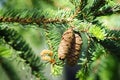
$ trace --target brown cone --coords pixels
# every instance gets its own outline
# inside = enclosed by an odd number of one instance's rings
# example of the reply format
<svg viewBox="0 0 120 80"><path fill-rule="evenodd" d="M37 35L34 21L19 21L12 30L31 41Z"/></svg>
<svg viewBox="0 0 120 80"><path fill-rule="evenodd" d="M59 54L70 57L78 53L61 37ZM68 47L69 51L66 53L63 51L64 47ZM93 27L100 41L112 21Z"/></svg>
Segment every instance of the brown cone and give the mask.
<svg viewBox="0 0 120 80"><path fill-rule="evenodd" d="M76 64L79 58L79 54L81 49L82 41L81 37L77 34L74 34L72 27L71 29L70 27L67 31L66 30L62 36L62 39L59 46L58 51L58 58L62 60L66 59L67 63L68 64L72 66Z"/></svg>
<svg viewBox="0 0 120 80"><path fill-rule="evenodd" d="M58 50L58 58L61 60L63 60L67 57L65 56L69 54L69 52L70 48L71 50L71 45L73 38L74 40L74 35L73 30L74 29L70 28L68 30L63 33L61 42L60 42Z"/></svg>
<svg viewBox="0 0 120 80"><path fill-rule="evenodd" d="M66 59L68 64L72 66L76 65L79 58L79 54L81 49L82 41L81 37L77 34L75 34L75 37L73 41L75 42L72 44L72 49L71 47L69 55L67 55Z"/></svg>

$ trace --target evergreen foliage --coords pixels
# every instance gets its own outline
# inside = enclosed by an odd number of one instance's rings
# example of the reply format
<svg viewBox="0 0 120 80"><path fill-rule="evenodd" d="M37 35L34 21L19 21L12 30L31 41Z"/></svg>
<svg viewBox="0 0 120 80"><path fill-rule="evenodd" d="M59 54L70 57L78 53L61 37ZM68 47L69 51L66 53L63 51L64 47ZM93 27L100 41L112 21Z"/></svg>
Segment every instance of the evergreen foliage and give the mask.
<svg viewBox="0 0 120 80"><path fill-rule="evenodd" d="M82 80L119 80L120 78L120 58L119 60L120 54L120 31L118 30L112 30L103 25L103 22L100 22L100 17L104 16L108 16L108 17L113 14L119 14L120 12L120 5L119 5L115 3L111 0L68 0L64 3L67 4L73 7L67 7L67 8L63 5L59 5L59 2L65 2L64 0L59 0L58 2L55 0L39 0L41 1L33 0L28 0L28 4L26 3L22 3L22 0L18 1L13 0L9 1L9 0L5 2L4 3L1 10L0 11L0 70L1 70L5 71L7 76L8 80L24 80L22 79L28 80L32 79L37 80L49 80L44 76L43 71L43 67L47 65L42 65L49 63L51 66L51 71L52 75L57 76L61 75L63 71L64 64L67 64L65 59L64 61L59 59L58 56L58 47L60 43L63 34L67 29L72 28L73 28L73 32L79 34L79 35L82 39L82 45L79 57L78 64L76 65L80 65L80 70L75 74L77 79ZM48 45L48 49L53 52L50 57L48 53L48 59L49 57L51 61L47 61L47 58L45 58L47 63L41 62L42 56L38 56L28 44L24 39L22 35L16 31L17 30L11 27L11 26L15 27L16 24L23 27L27 25L34 26L32 25L36 26L30 28L35 28L35 27L43 29L42 34L45 34L45 38ZM19 67L21 68L20 65L16 65L14 64L19 64L24 65L25 71L19 73L16 68ZM24 78L20 78L22 77L21 73L24 73L30 77ZM14 7L15 3L18 4L20 1L21 5L16 5L18 6ZM43 6L39 5L42 3L47 5ZM46 9L46 6L49 7L51 8ZM59 11L56 7L60 7ZM73 46L75 43L71 45ZM72 58L72 56L69 57ZM29 71L28 73L26 72ZM29 76L32 75L31 77Z"/></svg>

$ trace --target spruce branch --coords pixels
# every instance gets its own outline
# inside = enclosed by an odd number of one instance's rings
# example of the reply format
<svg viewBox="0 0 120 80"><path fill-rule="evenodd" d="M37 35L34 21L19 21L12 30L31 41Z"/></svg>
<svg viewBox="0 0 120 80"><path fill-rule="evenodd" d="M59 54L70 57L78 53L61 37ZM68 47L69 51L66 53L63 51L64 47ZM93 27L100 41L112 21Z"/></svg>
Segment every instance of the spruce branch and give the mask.
<svg viewBox="0 0 120 80"><path fill-rule="evenodd" d="M61 36L66 27L65 23L64 25L56 24L48 24L46 30L45 28L46 40L47 42L50 50L54 53L53 54L52 58L55 59L55 63L53 64L51 64L51 74L55 76L61 75L63 70L63 61L59 60L58 55L58 46L60 42L61 38Z"/></svg>
<svg viewBox="0 0 120 80"><path fill-rule="evenodd" d="M80 14L83 10L87 4L87 1L89 0L82 0L78 1L74 0L70 0L75 6L75 11L73 15L71 17L72 19L76 17L76 15L77 17L79 13Z"/></svg>
<svg viewBox="0 0 120 80"><path fill-rule="evenodd" d="M119 57L120 56L119 52L120 54L120 31L112 30L108 30L106 31L107 33L106 38L104 40L98 41L103 47L104 45L104 49L105 47L109 52L110 50L111 54L117 57Z"/></svg>
<svg viewBox="0 0 120 80"><path fill-rule="evenodd" d="M90 9L90 13L91 12L93 13L97 11L106 4L106 0L94 0L93 5Z"/></svg>
<svg viewBox="0 0 120 80"><path fill-rule="evenodd" d="M94 16L98 17L101 16L105 16L114 14L118 13L119 15L120 11L120 5L117 5L113 7L107 6L109 7L103 8L104 9L97 11L99 12L94 13Z"/></svg>
<svg viewBox="0 0 120 80"><path fill-rule="evenodd" d="M83 10L88 3L88 0L81 0L80 6L81 12Z"/></svg>
<svg viewBox="0 0 120 80"><path fill-rule="evenodd" d="M21 53L13 49L10 45L6 44L6 42L2 39L0 39L1 43L0 41L0 70L4 70L6 74L3 74L8 76L10 80L21 80L28 79L26 80L34 79L35 76L33 74L31 77L31 71L32 73L31 68L28 64L25 63L25 59L24 61L19 55ZM45 77L41 76L40 75L40 79L44 80L45 79L41 79ZM1 79L5 79L7 78L3 78ZM28 76L30 77L25 77Z"/></svg>
<svg viewBox="0 0 120 80"><path fill-rule="evenodd" d="M116 57L120 56L119 52L120 54L120 43L119 45L116 41L108 39L104 39L106 40L100 42L104 47L108 49L108 51L110 51L112 55L116 56Z"/></svg>
<svg viewBox="0 0 120 80"><path fill-rule="evenodd" d="M61 30L65 30L65 25L61 25L57 24L56 25L52 24L47 25L49 26L46 30L46 34L45 32L46 36L47 42L49 46L50 50L52 50L54 54L53 55L54 59L55 57L56 63L57 65L61 65L62 67L62 62L59 60L57 56L58 56L58 52L57 54L58 50L57 52L59 43L60 42L63 31ZM57 26L62 26L60 27ZM54 29L51 29L52 28Z"/></svg>
<svg viewBox="0 0 120 80"><path fill-rule="evenodd" d="M10 23L16 22L22 24L38 24L38 25L42 24L57 23L62 23L60 24L65 23L67 23L72 21L72 19L68 17L72 14L69 12L68 13L65 11L57 11L59 12L52 11L49 13L42 10L33 9L31 10L26 10L22 9L24 10L19 9L21 10L16 11L18 10L1 10L0 18L0 22L12 22ZM65 13L67 14L64 14Z"/></svg>
<svg viewBox="0 0 120 80"><path fill-rule="evenodd" d="M83 9L83 7L84 9L87 4L88 0L70 0L70 1L74 6L75 4L75 8L79 7L82 12Z"/></svg>
<svg viewBox="0 0 120 80"><path fill-rule="evenodd" d="M26 63L31 65L29 66L32 68L33 72L33 74L39 77L41 77L39 76L43 73L42 72L43 65L40 59L41 58L37 56L32 50L32 49L26 42L22 37L23 36L21 36L14 30L7 27L0 26L0 36L4 38L2 39L5 39L6 43L7 43L15 49L15 50L20 51L21 51L21 54L19 54L22 59L26 60Z"/></svg>
<svg viewBox="0 0 120 80"><path fill-rule="evenodd" d="M119 78L115 76L115 73L119 74L117 70L118 70L118 65L117 67L118 63L119 62L115 59L116 58L110 55L105 55L107 56L101 55L99 59L94 61L90 64L90 68L91 67L89 71L89 77L88 75L87 80L95 80L96 78L102 80L104 79L109 80L117 79Z"/></svg>
<svg viewBox="0 0 120 80"><path fill-rule="evenodd" d="M26 76L32 75L31 74L31 70L29 65L24 62L26 61L19 57L18 54L19 56L20 52L14 50L10 45L6 44L6 41L5 43L4 39L1 38L0 41L0 70L1 70L5 71L5 74L3 74L8 76L10 80L23 80L24 78L29 79L33 78L34 75L26 78ZM3 78L1 79L5 79L7 78ZM26 70L30 69L29 70L29 71Z"/></svg>
<svg viewBox="0 0 120 80"><path fill-rule="evenodd" d="M120 42L119 40L120 38L120 31L118 30L106 30L107 33L106 38L107 39L116 40L114 41ZM120 44L120 43L119 42L119 44Z"/></svg>
<svg viewBox="0 0 120 80"><path fill-rule="evenodd" d="M70 19L65 19L53 18L55 19L51 18L35 18L37 19L33 18L22 18L16 17L18 18L10 17L0 17L0 22L12 22L10 23L16 22L22 24L34 24L35 23L39 25L42 24L56 23L62 23L60 24L65 23L67 23L73 21Z"/></svg>
<svg viewBox="0 0 120 80"><path fill-rule="evenodd" d="M21 79L20 76L19 76L14 68L10 63L8 59L4 58L0 58L0 60L3 62L1 64L3 69L4 69L7 74L11 80L20 80Z"/></svg>
<svg viewBox="0 0 120 80"><path fill-rule="evenodd" d="M0 57L7 58L11 57L13 52L12 48L9 48L9 46L5 44L5 43L1 38L0 41Z"/></svg>
<svg viewBox="0 0 120 80"><path fill-rule="evenodd" d="M100 25L95 28L93 25L89 30L90 35L92 33L91 37L93 40L98 42L99 43L113 55L116 56L120 56L119 52L120 46L120 31L118 30L111 30L107 29L100 24L98 23ZM93 30L90 29L94 28L93 29Z"/></svg>
<svg viewBox="0 0 120 80"><path fill-rule="evenodd" d="M82 18L80 17L84 17L84 11L86 8L85 7L87 6L88 2L88 0L82 0L78 1L74 0L70 0L75 6L75 10L73 14L73 15L70 16L70 19L73 19L77 17L81 19L84 19Z"/></svg>

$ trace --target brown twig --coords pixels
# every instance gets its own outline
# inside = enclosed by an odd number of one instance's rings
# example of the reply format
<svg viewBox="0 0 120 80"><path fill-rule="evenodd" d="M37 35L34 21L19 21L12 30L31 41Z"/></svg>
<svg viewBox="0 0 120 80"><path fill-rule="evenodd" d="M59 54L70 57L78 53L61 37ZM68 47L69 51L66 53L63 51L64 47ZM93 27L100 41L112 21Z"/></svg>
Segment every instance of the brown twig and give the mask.
<svg viewBox="0 0 120 80"><path fill-rule="evenodd" d="M78 16L78 15L81 11L80 7L76 8L76 9L74 13L70 18L73 19L77 16Z"/></svg>
<svg viewBox="0 0 120 80"><path fill-rule="evenodd" d="M17 18L11 17L0 17L0 22L17 22L22 24L26 24L35 23L39 25L39 24L43 24L54 23L63 23L72 22L72 20L71 19L67 19L61 18L63 19L53 18L23 18L15 17Z"/></svg>

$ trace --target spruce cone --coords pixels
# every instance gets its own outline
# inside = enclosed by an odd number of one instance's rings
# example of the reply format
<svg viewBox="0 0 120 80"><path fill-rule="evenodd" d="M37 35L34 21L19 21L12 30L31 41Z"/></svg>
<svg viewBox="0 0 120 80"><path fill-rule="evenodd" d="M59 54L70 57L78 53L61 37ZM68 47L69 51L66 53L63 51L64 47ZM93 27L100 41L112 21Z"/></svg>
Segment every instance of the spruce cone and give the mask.
<svg viewBox="0 0 120 80"><path fill-rule="evenodd" d="M58 58L63 60L66 59L67 63L68 64L72 66L76 64L79 58L79 55L81 47L82 41L81 37L77 34L74 33L72 28L71 28L66 31L64 33L62 37L62 39L59 46L58 51Z"/></svg>
<svg viewBox="0 0 120 80"><path fill-rule="evenodd" d="M58 57L60 60L64 60L66 57L67 54L68 56L69 52L69 51L71 48L74 37L73 29L71 28L68 29L68 30L63 33L61 42L60 42L58 50Z"/></svg>
<svg viewBox="0 0 120 80"><path fill-rule="evenodd" d="M66 59L68 64L72 66L77 64L78 58L79 60L79 55L81 48L82 41L81 37L77 34L75 34L75 37L73 41L75 42L72 44L72 48L70 50L69 55L67 55Z"/></svg>

